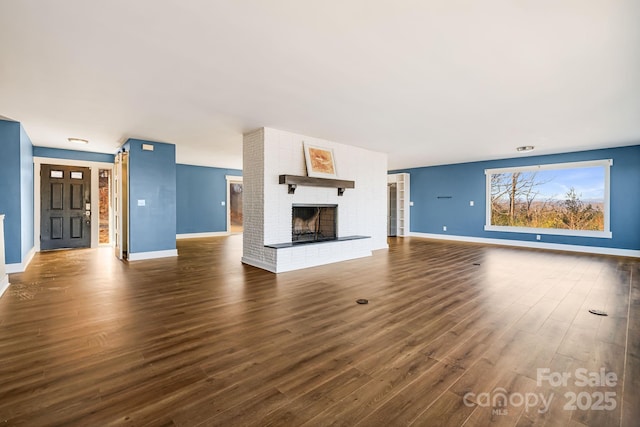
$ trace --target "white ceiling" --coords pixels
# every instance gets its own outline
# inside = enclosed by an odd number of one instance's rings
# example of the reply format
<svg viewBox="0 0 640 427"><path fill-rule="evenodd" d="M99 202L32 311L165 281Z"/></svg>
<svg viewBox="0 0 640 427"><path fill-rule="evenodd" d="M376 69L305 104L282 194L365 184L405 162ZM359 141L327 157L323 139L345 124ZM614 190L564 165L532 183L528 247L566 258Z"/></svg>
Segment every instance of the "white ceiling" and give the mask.
<svg viewBox="0 0 640 427"><path fill-rule="evenodd" d="M533 155L640 143L640 1L636 0L466 0L308 1L300 0L0 0L0 115L22 122L35 145L113 153L127 137L176 143L179 163L241 168L242 133L264 125L389 153L389 169L517 156L515 146L536 145ZM90 139L89 146L78 147L65 141L69 136Z"/></svg>

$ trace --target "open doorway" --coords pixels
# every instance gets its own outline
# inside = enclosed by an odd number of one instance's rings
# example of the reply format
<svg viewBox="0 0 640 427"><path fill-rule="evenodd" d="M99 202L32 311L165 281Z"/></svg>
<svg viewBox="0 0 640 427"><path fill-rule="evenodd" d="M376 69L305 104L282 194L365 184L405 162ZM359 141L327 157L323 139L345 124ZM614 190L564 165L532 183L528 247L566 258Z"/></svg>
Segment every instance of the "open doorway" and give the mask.
<svg viewBox="0 0 640 427"><path fill-rule="evenodd" d="M407 173L399 173L395 174L391 174L387 176L388 188L388 236L408 236L410 232L409 230L410 222L410 206L412 206L410 199L410 175Z"/></svg>
<svg viewBox="0 0 640 427"><path fill-rule="evenodd" d="M110 222L111 204L111 170L105 169L99 169L99 244L109 244L111 241L111 226Z"/></svg>
<svg viewBox="0 0 640 427"><path fill-rule="evenodd" d="M234 176L227 176L227 231L230 233L243 233L243 203L242 199L243 195L243 186L242 177Z"/></svg>
<svg viewBox="0 0 640 427"><path fill-rule="evenodd" d="M394 181L394 183L388 183L388 222L388 233L386 234L390 237L394 237L397 236L397 185Z"/></svg>

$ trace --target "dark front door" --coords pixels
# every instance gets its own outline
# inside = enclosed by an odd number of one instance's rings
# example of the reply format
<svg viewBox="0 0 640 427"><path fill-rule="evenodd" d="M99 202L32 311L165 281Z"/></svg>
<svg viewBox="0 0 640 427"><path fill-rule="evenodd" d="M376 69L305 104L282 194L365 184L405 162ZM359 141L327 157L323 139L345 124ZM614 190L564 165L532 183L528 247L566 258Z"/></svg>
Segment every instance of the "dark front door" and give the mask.
<svg viewBox="0 0 640 427"><path fill-rule="evenodd" d="M91 202L90 193L91 183L90 168L52 165L41 165L41 250L48 250L53 249L91 247Z"/></svg>

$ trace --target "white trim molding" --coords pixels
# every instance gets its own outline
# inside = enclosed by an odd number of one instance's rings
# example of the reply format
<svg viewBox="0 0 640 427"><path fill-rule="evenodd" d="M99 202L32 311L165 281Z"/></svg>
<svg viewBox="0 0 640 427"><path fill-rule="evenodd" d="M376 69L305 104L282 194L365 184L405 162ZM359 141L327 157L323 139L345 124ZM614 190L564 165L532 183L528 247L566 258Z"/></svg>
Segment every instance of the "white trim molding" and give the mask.
<svg viewBox="0 0 640 427"><path fill-rule="evenodd" d="M154 259L158 258L177 257L178 255L177 248L172 250L156 251L147 252L131 253L128 254L128 261L136 261Z"/></svg>
<svg viewBox="0 0 640 427"><path fill-rule="evenodd" d="M0 298L9 286L9 280L8 275L6 271L6 267L5 262L6 261L5 254L4 228L4 221L5 215L0 213Z"/></svg>
<svg viewBox="0 0 640 427"><path fill-rule="evenodd" d="M213 237L228 236L231 234L230 233L226 231L223 231L219 232L212 232L190 233L177 234L175 239L181 239L200 238Z"/></svg>
<svg viewBox="0 0 640 427"><path fill-rule="evenodd" d="M36 253L40 251L41 217L41 164L49 164L67 166L87 167L91 169L91 248L97 248L99 245L99 228L100 224L99 217L99 169L109 169L113 175L114 164L112 163L63 159L58 158L38 157L33 157L34 169L34 244Z"/></svg>
<svg viewBox="0 0 640 427"><path fill-rule="evenodd" d="M516 172L543 170L563 169L572 168L607 166L613 166L613 159L601 159L599 160L585 161L554 163L514 167L497 168L489 169L485 169L485 175Z"/></svg>
<svg viewBox="0 0 640 427"><path fill-rule="evenodd" d="M0 297L2 297L2 296L7 289L8 289L10 285L8 275L6 274L5 273L4 277L0 278Z"/></svg>
<svg viewBox="0 0 640 427"><path fill-rule="evenodd" d="M8 274L20 273L24 272L32 260L36 252L35 247L32 247L26 255L21 263L14 263L5 265L7 275Z"/></svg>
<svg viewBox="0 0 640 427"><path fill-rule="evenodd" d="M515 227L503 226L485 225L483 230L488 231L506 232L531 234L550 235L573 236L581 237L604 238L612 238L612 232L608 231L575 230L565 229L540 228L526 227Z"/></svg>
<svg viewBox="0 0 640 427"><path fill-rule="evenodd" d="M438 240L454 241L495 245L540 249L574 252L627 257L640 258L640 250L623 249L602 247L565 244L549 243L501 239L472 237L468 236L447 235L415 232L411 232L409 236Z"/></svg>

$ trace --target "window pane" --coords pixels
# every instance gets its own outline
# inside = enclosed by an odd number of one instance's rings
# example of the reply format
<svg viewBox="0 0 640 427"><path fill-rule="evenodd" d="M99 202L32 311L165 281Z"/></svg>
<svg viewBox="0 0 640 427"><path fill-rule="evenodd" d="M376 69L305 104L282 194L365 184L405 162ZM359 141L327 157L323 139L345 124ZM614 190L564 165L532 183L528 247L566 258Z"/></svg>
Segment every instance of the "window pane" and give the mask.
<svg viewBox="0 0 640 427"><path fill-rule="evenodd" d="M53 170L51 170L50 173L50 177L53 178L63 178L64 176L64 175L63 171Z"/></svg>
<svg viewBox="0 0 640 427"><path fill-rule="evenodd" d="M595 231L605 231L605 166L594 166L592 167L580 167L507 172L490 174L491 201L491 225L513 227Z"/></svg>
<svg viewBox="0 0 640 427"><path fill-rule="evenodd" d="M83 179L83 172L73 171L71 173L71 179Z"/></svg>

